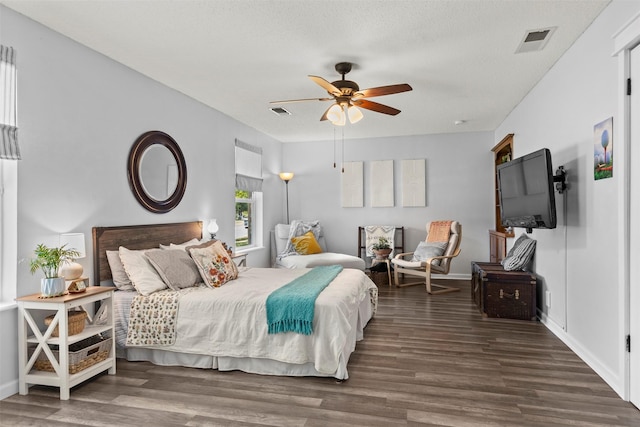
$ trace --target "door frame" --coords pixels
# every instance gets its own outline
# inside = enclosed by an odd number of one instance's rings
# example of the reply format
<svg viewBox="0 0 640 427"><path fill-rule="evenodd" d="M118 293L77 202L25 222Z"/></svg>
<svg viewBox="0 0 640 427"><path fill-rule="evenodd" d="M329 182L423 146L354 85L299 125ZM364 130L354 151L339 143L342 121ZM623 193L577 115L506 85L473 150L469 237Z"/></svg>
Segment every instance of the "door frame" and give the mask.
<svg viewBox="0 0 640 427"><path fill-rule="evenodd" d="M640 13L638 13L613 36L614 42L613 56L618 56L618 100L619 126L616 126L616 132L619 136L616 143L616 173L619 177L618 194L619 198L618 221L618 271L620 283L619 306L619 320L624 336L629 335L632 329L630 318L631 297L630 286L630 211L631 181L630 166L631 162L630 151L631 144L630 139L631 131L630 98L627 94L627 81L631 75L630 58L632 49L640 44ZM635 400L640 400L635 394L640 388L640 384L632 384L631 377L631 353L624 351L623 356L623 399L630 401L633 387ZM636 343L640 338L640 334L636 324L633 329L636 334ZM640 82L636 82L636 91L640 91Z"/></svg>

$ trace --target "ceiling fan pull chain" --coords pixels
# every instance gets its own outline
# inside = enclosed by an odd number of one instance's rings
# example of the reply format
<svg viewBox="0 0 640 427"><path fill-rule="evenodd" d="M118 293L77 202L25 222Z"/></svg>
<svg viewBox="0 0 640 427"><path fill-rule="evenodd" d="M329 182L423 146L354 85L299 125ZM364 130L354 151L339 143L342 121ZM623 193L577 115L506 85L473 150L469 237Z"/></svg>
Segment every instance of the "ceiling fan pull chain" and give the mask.
<svg viewBox="0 0 640 427"><path fill-rule="evenodd" d="M333 167L335 170L336 166L336 131L334 126L333 128Z"/></svg>
<svg viewBox="0 0 640 427"><path fill-rule="evenodd" d="M342 132L342 167L341 172L344 173L344 127L341 128Z"/></svg>

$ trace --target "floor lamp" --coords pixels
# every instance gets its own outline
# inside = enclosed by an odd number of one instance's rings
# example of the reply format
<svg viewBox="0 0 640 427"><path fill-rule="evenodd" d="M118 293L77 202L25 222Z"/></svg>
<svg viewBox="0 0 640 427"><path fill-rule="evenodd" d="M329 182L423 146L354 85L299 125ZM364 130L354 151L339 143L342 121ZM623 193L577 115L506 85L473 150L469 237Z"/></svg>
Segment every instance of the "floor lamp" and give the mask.
<svg viewBox="0 0 640 427"><path fill-rule="evenodd" d="M293 178L294 174L295 173L289 172L280 172L279 175L280 179L284 181L285 182L286 192L286 202L287 220L287 224L289 224L289 202L288 189L288 185L289 181Z"/></svg>

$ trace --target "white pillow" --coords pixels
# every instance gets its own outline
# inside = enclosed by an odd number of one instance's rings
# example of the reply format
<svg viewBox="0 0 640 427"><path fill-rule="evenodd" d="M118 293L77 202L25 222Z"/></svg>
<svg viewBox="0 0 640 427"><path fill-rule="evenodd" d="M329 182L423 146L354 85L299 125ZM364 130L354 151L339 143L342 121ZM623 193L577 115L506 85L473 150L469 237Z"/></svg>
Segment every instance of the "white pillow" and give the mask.
<svg viewBox="0 0 640 427"><path fill-rule="evenodd" d="M168 288L154 268L150 263L144 254L145 250L130 250L121 246L119 249L120 258L123 264L125 270L136 290L141 294L145 296L157 291Z"/></svg>
<svg viewBox="0 0 640 427"><path fill-rule="evenodd" d="M186 251L186 247L198 244L202 242L196 238L194 238L190 240L181 244L176 244L172 243L171 242L169 246L160 244L160 249L164 249L166 250L170 249L172 250L181 249Z"/></svg>

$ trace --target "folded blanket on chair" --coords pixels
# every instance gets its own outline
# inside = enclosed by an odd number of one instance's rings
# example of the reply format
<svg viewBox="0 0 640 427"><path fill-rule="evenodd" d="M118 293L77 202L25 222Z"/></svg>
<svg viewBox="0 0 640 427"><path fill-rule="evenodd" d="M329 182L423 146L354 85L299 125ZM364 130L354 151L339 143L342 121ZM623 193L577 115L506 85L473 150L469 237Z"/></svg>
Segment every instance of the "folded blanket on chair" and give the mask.
<svg viewBox="0 0 640 427"><path fill-rule="evenodd" d="M388 241L389 244L392 249L392 252L390 256L393 256L393 250L395 245L394 241L395 233L395 226L376 225L376 226L364 226L365 234L365 240L366 256L373 257L376 255L373 251L373 245L378 242L380 237L385 237Z"/></svg>
<svg viewBox="0 0 640 427"><path fill-rule="evenodd" d="M451 225L453 221L435 221L431 222L427 237L427 242L449 242L450 231Z"/></svg>
<svg viewBox="0 0 640 427"><path fill-rule="evenodd" d="M315 303L318 296L343 269L340 265L316 267L270 294L267 299L266 306L268 329L269 334L292 332L308 335L312 334Z"/></svg>

